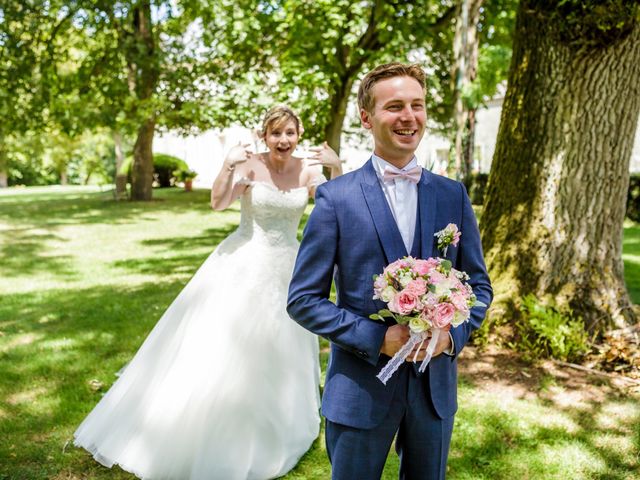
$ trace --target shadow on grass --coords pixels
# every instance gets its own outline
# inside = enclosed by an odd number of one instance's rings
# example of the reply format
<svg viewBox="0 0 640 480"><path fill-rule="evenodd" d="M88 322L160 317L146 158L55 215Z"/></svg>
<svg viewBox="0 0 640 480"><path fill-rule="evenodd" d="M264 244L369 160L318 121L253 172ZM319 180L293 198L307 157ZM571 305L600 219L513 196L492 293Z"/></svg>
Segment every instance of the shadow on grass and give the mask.
<svg viewBox="0 0 640 480"><path fill-rule="evenodd" d="M620 480L640 477L640 402L638 398L620 395L596 400L583 400L576 404L561 402L555 397L546 393L543 380L535 393L538 400L513 400L514 411L501 408L499 398L491 398L481 405L468 406L462 405L457 415L449 467L450 478L497 479L525 478L536 479L566 478ZM463 390L484 391L484 385L465 376L462 382ZM567 389L570 398L572 388Z"/></svg>
<svg viewBox="0 0 640 480"><path fill-rule="evenodd" d="M0 459L8 478L45 479L59 472L61 466L77 465L86 453L65 445L81 421L116 378L114 374L128 361L171 302L183 287L183 282L156 282L115 292L113 287L101 287L75 291L62 290L4 296L0 306L0 414ZM98 478L84 471L80 478ZM89 462L91 470L100 468Z"/></svg>
<svg viewBox="0 0 640 480"><path fill-rule="evenodd" d="M196 190L188 193L176 188L154 190L154 200L147 202L115 201L109 192L93 192L81 194L63 193L52 195L44 201L38 196L17 196L0 199L0 220L13 224L23 226L28 223L46 228L54 227L60 225L105 223L106 224L121 224L139 220L149 213L156 214L164 212L182 212L186 210L210 211L208 190ZM230 210L238 210L238 206L234 205ZM226 212L215 212L222 215Z"/></svg>
<svg viewBox="0 0 640 480"><path fill-rule="evenodd" d="M0 247L0 258L2 258L2 274L6 276L16 276L32 274L38 272L44 272L68 279L76 278L76 273L72 267L72 258L67 255L58 255L54 256L46 254L50 249L46 247L48 242L61 242L62 238L52 233L35 233L28 229L13 229L11 233L11 241Z"/></svg>
<svg viewBox="0 0 640 480"><path fill-rule="evenodd" d="M164 250L175 251L182 251L202 247L208 247L212 250L231 233L237 229L237 225L231 225L224 228L210 228L202 232L202 234L197 236L174 237L144 240L141 243L148 246L161 246Z"/></svg>
<svg viewBox="0 0 640 480"><path fill-rule="evenodd" d="M146 246L153 246L162 247L161 250L169 254L163 254L149 255L135 259L120 260L113 262L113 266L136 273L164 275L173 274L194 274L194 265L200 266L211 252L217 247L220 242L236 229L235 225L222 228L208 229L200 236L175 237L147 240L140 242ZM204 254L184 253L208 246L211 250Z"/></svg>

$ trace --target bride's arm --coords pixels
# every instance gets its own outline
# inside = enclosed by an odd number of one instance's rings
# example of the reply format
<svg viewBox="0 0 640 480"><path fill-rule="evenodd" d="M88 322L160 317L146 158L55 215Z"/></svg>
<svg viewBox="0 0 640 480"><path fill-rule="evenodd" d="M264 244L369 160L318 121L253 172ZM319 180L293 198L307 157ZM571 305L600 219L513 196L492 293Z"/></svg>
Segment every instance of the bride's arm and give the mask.
<svg viewBox="0 0 640 480"><path fill-rule="evenodd" d="M231 149L228 154L218 175L214 181L211 191L211 207L215 210L224 210L235 200L240 196L247 187L246 184L234 183L234 176L236 172L236 168L246 162L251 154L247 148L248 144L244 145L239 144Z"/></svg>

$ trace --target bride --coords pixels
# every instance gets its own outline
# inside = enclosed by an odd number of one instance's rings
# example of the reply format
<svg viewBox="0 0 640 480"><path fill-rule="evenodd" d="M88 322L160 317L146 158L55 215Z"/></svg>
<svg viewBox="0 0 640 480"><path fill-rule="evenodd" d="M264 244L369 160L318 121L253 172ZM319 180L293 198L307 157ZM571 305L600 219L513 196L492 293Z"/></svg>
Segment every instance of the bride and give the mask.
<svg viewBox="0 0 640 480"><path fill-rule="evenodd" d="M298 246L296 237L299 220L317 185L325 180L317 166L330 167L333 177L341 174L340 159L327 145L315 148L310 163L293 156L302 128L298 117L288 107L276 106L265 115L261 133L269 151L252 155L242 144L231 149L211 190L211 205L216 210L224 209L241 196L241 219L239 227L215 249L163 315L122 374L74 433L74 444L88 450L98 462L110 468L114 463L143 479L192 480L270 479L286 474L306 452L319 433L319 370L317 338L289 319L285 309L288 286Z"/></svg>

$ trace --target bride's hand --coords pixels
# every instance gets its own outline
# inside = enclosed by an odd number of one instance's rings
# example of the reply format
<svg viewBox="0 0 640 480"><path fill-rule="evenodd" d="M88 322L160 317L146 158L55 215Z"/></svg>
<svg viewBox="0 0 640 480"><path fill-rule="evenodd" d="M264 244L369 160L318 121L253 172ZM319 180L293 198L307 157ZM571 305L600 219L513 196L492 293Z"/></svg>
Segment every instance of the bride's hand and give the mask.
<svg viewBox="0 0 640 480"><path fill-rule="evenodd" d="M234 169L236 165L246 162L249 158L252 153L248 148L251 143L241 144L239 141L238 144L230 149L224 162L225 166L230 170Z"/></svg>
<svg viewBox="0 0 640 480"><path fill-rule="evenodd" d="M310 158L311 162L309 164L310 166L321 165L324 167L327 167L331 169L341 169L342 168L340 159L334 150L325 141L322 146L318 147L313 147L309 148L310 151L315 152Z"/></svg>

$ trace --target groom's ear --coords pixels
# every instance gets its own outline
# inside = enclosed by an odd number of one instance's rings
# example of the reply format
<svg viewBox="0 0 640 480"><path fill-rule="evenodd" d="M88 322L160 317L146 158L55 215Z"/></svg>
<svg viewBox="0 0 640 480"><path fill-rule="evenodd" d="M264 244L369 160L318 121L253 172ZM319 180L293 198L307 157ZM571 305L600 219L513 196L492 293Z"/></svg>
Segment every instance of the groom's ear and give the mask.
<svg viewBox="0 0 640 480"><path fill-rule="evenodd" d="M360 115L362 126L367 129L371 129L372 125L371 124L370 117L371 119L371 114L364 109L360 109Z"/></svg>

